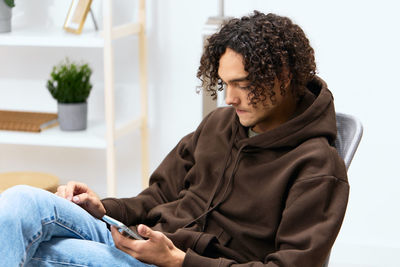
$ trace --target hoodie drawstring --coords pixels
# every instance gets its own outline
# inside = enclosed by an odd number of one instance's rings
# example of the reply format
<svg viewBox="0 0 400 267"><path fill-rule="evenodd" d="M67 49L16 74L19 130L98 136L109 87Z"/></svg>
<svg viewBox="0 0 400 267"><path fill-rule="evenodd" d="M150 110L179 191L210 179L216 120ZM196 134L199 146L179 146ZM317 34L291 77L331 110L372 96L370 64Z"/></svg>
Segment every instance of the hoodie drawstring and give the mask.
<svg viewBox="0 0 400 267"><path fill-rule="evenodd" d="M205 211L195 219L190 222L184 226L184 228L192 226L196 222L201 226L201 230L204 231L206 226L206 222L208 214L209 214L214 210L224 201L234 177L240 160L240 154L243 149L245 145L239 148L235 161L233 170L231 174L225 187L224 193L222 195L221 199L212 207L212 201L216 198L217 191L221 184L225 175L226 170L229 159L231 157L231 153L236 134L237 129L236 127L235 133L230 141L229 145L230 149L229 153L227 153L225 160L224 167L223 171L217 182L207 203Z"/></svg>
<svg viewBox="0 0 400 267"><path fill-rule="evenodd" d="M240 160L240 154L244 146L239 149L238 154L235 161L234 168L229 178L224 191L220 200L212 206L211 205L205 213L203 213L202 225L202 229L203 233L205 231L207 216L221 204L222 204L226 197L227 197L228 189L232 188L231 187L231 184L233 180L238 165Z"/></svg>

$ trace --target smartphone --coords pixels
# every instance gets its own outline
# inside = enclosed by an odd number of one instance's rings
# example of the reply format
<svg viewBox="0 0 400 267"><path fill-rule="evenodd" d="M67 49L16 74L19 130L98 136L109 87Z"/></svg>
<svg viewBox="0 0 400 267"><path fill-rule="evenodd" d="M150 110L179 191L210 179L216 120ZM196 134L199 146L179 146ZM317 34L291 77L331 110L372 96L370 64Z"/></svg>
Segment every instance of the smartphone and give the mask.
<svg viewBox="0 0 400 267"><path fill-rule="evenodd" d="M120 233L127 237L138 240L143 240L145 239L122 223L117 220L106 215L105 214L102 218L102 220L106 222L108 224L117 228Z"/></svg>

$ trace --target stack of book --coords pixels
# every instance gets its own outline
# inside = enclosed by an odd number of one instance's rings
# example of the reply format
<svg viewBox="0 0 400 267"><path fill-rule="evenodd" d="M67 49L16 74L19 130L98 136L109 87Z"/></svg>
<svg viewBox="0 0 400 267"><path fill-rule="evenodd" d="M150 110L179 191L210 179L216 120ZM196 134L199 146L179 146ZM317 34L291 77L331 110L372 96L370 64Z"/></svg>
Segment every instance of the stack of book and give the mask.
<svg viewBox="0 0 400 267"><path fill-rule="evenodd" d="M45 129L58 125L57 117L57 113L30 112L22 111L12 111L0 110L0 130L26 131L29 132L40 132Z"/></svg>

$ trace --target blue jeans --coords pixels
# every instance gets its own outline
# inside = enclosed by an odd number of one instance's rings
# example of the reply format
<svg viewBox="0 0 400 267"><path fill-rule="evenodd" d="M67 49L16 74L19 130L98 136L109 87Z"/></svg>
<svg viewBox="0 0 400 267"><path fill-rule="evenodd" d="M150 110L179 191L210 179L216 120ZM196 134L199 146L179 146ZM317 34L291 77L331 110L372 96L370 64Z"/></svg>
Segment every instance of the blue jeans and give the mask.
<svg viewBox="0 0 400 267"><path fill-rule="evenodd" d="M26 186L15 186L3 192L0 196L0 266L12 267L17 266L124 266L142 267L150 266L139 261L115 247L111 234L104 222L93 217L82 208L66 200L46 191Z"/></svg>

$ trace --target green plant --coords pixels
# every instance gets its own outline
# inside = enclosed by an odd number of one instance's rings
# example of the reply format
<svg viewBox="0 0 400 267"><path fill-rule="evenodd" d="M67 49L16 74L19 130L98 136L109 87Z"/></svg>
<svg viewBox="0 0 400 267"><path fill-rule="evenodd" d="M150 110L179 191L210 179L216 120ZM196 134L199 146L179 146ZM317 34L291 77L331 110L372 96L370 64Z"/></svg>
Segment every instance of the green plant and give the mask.
<svg viewBox="0 0 400 267"><path fill-rule="evenodd" d="M13 7L15 6L15 1L13 0L4 0L4 1L8 6L12 8Z"/></svg>
<svg viewBox="0 0 400 267"><path fill-rule="evenodd" d="M90 81L90 77L92 73L92 71L88 64L80 64L72 62L71 63L68 58L53 67L51 74L51 78L47 82L47 88L53 97L55 99L60 103L79 103L86 102L92 88Z"/></svg>

